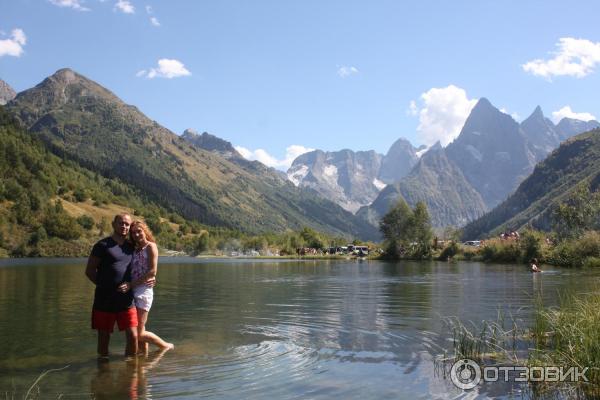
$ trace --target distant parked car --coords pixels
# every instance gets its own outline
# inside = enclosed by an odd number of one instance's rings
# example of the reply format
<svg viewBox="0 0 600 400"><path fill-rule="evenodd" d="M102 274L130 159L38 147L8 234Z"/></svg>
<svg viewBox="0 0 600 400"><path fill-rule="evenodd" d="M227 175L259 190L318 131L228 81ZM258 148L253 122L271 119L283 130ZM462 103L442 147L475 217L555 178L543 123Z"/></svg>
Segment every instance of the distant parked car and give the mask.
<svg viewBox="0 0 600 400"><path fill-rule="evenodd" d="M464 245L478 247L481 245L481 241L477 240L471 240L473 241L468 241L464 242Z"/></svg>

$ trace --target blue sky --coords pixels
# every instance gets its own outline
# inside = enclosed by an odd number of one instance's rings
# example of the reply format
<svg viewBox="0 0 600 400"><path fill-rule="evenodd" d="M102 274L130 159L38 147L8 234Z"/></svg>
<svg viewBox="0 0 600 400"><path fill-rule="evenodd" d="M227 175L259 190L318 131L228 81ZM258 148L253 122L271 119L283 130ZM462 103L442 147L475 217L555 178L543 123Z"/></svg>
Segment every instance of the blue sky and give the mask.
<svg viewBox="0 0 600 400"><path fill-rule="evenodd" d="M385 153L398 137L408 138L414 145L431 144L437 139L446 144L456 136L475 101L483 96L518 120L526 118L538 104L551 119L569 115L583 119L600 118L600 104L597 93L600 86L600 32L598 25L600 2L556 1L357 1L215 0L211 1L71 0L0 0L0 77L18 91L32 87L62 67L69 67L106 87L129 104L135 105L149 117L180 135L185 128L209 132L232 142L250 157L284 170L295 154L315 148L331 151L347 148Z"/></svg>

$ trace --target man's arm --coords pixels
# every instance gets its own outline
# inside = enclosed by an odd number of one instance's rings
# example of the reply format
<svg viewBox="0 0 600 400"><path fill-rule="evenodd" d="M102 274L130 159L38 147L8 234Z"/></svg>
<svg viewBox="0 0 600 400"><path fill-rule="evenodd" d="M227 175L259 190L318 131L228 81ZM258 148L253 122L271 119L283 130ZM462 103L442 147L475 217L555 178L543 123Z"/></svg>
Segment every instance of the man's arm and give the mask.
<svg viewBox="0 0 600 400"><path fill-rule="evenodd" d="M96 284L96 282L97 270L101 262L100 258L93 256L89 256L88 260L85 273L88 278L92 283Z"/></svg>

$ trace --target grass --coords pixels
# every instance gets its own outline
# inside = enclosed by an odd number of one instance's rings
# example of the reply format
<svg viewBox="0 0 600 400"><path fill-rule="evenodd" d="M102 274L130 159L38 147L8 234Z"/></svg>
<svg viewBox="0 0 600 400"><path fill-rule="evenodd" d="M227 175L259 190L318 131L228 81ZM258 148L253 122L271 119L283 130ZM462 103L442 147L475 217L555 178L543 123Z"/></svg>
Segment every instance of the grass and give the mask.
<svg viewBox="0 0 600 400"><path fill-rule="evenodd" d="M570 295L561 297L560 306L547 309L538 309L536 319L531 333L535 339L535 347L530 354L530 365L540 365L575 366L581 368L589 367L589 371L587 375L591 383L600 386L600 294L594 294L583 297L577 297Z"/></svg>
<svg viewBox="0 0 600 400"><path fill-rule="evenodd" d="M443 320L452 334L453 347L454 353L453 359L463 358L467 358L479 361L503 361L508 360L512 362L518 362L518 343L525 336L525 332L519 328L516 320L512 314L508 314L508 318L502 311L498 311L497 320L492 322L483 320L480 326L471 321L468 326L462 322L456 317L448 317Z"/></svg>
<svg viewBox="0 0 600 400"><path fill-rule="evenodd" d="M578 367L580 371L587 367L586 376L590 382L531 382L529 388L533 398L600 398L600 294L577 295L565 294L559 296L559 303L558 307L544 308L540 300L536 300L536 306L533 324L530 329L520 326L520 322L511 315L507 316L500 312L495 322L484 321L480 324L471 323L467 325L455 317L446 318L445 322L452 335L454 356L448 360L445 356L444 361L469 358L487 365L500 363L533 367L553 366L566 368Z"/></svg>
<svg viewBox="0 0 600 400"><path fill-rule="evenodd" d="M64 370L70 366L68 365L61 368L47 370L41 373L29 388L25 395L22 399L25 400L31 400L44 398L40 391L39 384L44 377L48 374L52 372L58 372ZM15 400L16 398L14 393L5 392L5 400ZM58 398L62 398L62 394L57 397Z"/></svg>

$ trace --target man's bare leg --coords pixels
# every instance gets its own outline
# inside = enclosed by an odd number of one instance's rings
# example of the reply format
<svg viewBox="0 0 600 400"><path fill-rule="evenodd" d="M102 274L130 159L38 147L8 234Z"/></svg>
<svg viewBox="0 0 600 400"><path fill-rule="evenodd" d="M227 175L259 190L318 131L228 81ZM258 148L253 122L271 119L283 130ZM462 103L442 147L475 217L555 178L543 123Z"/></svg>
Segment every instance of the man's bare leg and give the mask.
<svg viewBox="0 0 600 400"><path fill-rule="evenodd" d="M135 356L137 351L138 346L137 327L130 327L125 329L126 341L125 356Z"/></svg>
<svg viewBox="0 0 600 400"><path fill-rule="evenodd" d="M99 357L107 357L109 353L110 332L108 331L102 330L98 330L98 345L97 350Z"/></svg>

